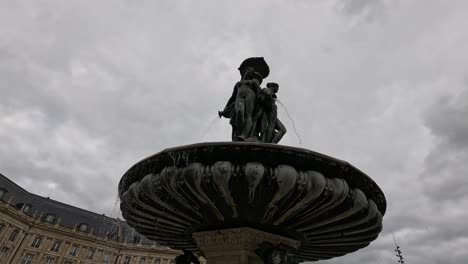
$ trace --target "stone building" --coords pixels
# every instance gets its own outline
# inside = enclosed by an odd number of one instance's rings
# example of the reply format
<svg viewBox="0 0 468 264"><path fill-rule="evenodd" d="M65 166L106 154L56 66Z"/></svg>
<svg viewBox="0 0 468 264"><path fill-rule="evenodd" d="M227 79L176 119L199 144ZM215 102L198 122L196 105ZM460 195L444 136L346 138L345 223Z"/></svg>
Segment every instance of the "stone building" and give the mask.
<svg viewBox="0 0 468 264"><path fill-rule="evenodd" d="M95 213L37 195L28 192L0 173L0 264L16 263L23 264L47 263L52 264L104 263L109 264L174 264L174 258L181 253L163 246L159 246L143 237L123 221Z"/></svg>

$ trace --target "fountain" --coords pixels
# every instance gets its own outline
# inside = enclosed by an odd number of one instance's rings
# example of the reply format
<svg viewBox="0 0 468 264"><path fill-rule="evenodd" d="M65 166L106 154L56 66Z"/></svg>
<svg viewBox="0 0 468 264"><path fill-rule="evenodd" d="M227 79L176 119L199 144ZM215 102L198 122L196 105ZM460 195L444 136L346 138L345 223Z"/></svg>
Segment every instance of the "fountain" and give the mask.
<svg viewBox="0 0 468 264"><path fill-rule="evenodd" d="M263 58L247 58L239 68L241 79L235 86L233 93L224 110L219 111L219 116L229 118L232 129L232 142L202 143L166 149L137 163L124 174L119 185L122 213L127 222L140 233L162 245L181 250L185 253L176 259L176 263L197 263L196 255L204 256L208 264L223 263L241 264L252 263L295 263L328 259L341 256L365 247L377 238L382 228L382 218L386 209L386 201L383 193L371 178L347 162L305 149L278 145L286 129L277 116L276 97L279 87L277 83L268 83L265 88L261 88L261 83L269 74L269 68Z"/></svg>

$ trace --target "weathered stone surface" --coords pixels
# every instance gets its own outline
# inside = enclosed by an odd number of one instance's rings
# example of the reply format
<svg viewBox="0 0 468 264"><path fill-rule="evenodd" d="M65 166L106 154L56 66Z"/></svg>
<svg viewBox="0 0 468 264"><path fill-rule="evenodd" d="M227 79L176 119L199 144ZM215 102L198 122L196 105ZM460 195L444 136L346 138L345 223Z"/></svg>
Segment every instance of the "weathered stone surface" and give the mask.
<svg viewBox="0 0 468 264"><path fill-rule="evenodd" d="M122 212L127 222L139 232L163 245L197 252L199 248L191 236L195 233L228 228L248 227L296 240L300 242L297 259L312 261L340 256L366 246L377 237L382 228L382 217L386 209L386 201L382 192L372 179L346 162L307 150L270 144L229 142L227 143L209 143L197 144L165 150L134 165L123 177L119 185Z"/></svg>
<svg viewBox="0 0 468 264"><path fill-rule="evenodd" d="M222 229L224 230L205 231L193 233L193 237L199 247L206 249L215 249L227 247L232 248L230 249L246 248L253 251L257 249L259 244L266 241L276 244L283 244L296 249L302 244L299 241L285 237L249 228L243 227L242 228Z"/></svg>
<svg viewBox="0 0 468 264"><path fill-rule="evenodd" d="M287 248L296 251L300 245L299 241L265 232L244 227L242 228L238 228L219 230L198 232L193 234L193 237L198 247L203 253L208 263L218 263L249 264L256 263L263 264L261 257L264 257L254 253L259 249L259 245L267 243L273 246L281 245Z"/></svg>

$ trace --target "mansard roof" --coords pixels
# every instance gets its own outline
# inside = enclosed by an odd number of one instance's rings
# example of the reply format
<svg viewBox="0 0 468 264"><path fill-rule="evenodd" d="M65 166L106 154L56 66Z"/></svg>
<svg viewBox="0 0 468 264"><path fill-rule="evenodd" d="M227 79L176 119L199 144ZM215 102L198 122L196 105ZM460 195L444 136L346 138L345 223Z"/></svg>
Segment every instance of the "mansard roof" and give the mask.
<svg viewBox="0 0 468 264"><path fill-rule="evenodd" d="M6 193L0 199L5 202L9 202L12 206L16 206L20 210L23 204L28 204L33 207L26 213L30 216L41 217L43 221L47 215L54 215L54 222L60 225L71 229L76 228L81 224L85 224L88 226L86 232L91 232L95 235L123 242L134 243L136 237L141 237L141 244L155 244L138 233L124 221L117 218L113 218L67 204L45 197L34 194L27 191L0 173L0 189L5 189Z"/></svg>

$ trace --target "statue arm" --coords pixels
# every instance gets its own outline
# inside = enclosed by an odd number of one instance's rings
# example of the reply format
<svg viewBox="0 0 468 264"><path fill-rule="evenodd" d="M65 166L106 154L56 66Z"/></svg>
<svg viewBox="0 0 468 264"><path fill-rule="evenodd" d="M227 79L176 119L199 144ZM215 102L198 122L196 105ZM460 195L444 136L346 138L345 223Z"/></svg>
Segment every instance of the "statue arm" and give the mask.
<svg viewBox="0 0 468 264"><path fill-rule="evenodd" d="M272 141L272 143L278 144L279 142L286 133L287 131L285 125L277 118L276 117L275 128L277 131L274 135Z"/></svg>
<svg viewBox="0 0 468 264"><path fill-rule="evenodd" d="M227 103L225 107L222 111L218 111L218 113L219 117L223 117L230 118L232 109L233 109L233 105L236 99L237 95L237 90L238 84L237 82L233 89L233 92Z"/></svg>
<svg viewBox="0 0 468 264"><path fill-rule="evenodd" d="M236 83L233 89L233 92L226 105L226 107L227 107L235 102L237 95L237 91L238 83Z"/></svg>

